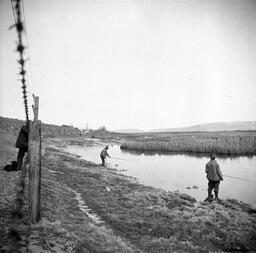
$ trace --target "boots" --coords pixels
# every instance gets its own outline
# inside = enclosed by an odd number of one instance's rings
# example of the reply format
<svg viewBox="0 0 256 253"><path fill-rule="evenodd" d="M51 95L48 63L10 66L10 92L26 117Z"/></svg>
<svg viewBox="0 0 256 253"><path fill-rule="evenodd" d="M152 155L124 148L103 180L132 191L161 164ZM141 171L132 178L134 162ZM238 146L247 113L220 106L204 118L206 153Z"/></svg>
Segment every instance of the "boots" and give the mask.
<svg viewBox="0 0 256 253"><path fill-rule="evenodd" d="M214 200L219 202L220 199L218 197L218 191L214 191L215 196Z"/></svg>
<svg viewBox="0 0 256 253"><path fill-rule="evenodd" d="M209 190L208 193L208 197L203 201L207 202L205 201L212 202L213 200L213 195Z"/></svg>

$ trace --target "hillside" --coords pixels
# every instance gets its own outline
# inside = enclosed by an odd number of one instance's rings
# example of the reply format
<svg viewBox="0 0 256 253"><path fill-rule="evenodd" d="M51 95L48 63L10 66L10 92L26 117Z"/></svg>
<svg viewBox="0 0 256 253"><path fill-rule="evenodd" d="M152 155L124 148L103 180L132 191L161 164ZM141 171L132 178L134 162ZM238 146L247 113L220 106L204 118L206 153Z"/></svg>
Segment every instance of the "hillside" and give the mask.
<svg viewBox="0 0 256 253"><path fill-rule="evenodd" d="M62 125L60 126L52 124L48 124L42 123L42 133L43 137L50 137L72 135L80 135L80 130L77 128L72 126ZM23 120L8 118L0 116L0 129L3 129L11 133L15 133L17 134L21 127L24 123L24 120Z"/></svg>
<svg viewBox="0 0 256 253"><path fill-rule="evenodd" d="M145 132L143 130L139 129L116 129L118 130L114 130L111 132L118 133L138 133Z"/></svg>
<svg viewBox="0 0 256 253"><path fill-rule="evenodd" d="M256 122L254 121L236 121L232 122L219 122L209 123L194 125L189 127L173 128L155 129L149 132L185 132L208 131L212 131L216 132L217 131L255 131L256 129Z"/></svg>

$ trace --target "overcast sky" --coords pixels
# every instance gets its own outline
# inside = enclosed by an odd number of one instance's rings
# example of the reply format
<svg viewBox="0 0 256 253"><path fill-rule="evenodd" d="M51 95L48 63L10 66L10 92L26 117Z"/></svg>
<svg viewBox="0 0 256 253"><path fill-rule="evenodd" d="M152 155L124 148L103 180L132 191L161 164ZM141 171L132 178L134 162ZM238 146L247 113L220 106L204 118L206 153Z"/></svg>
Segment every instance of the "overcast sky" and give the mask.
<svg viewBox="0 0 256 253"><path fill-rule="evenodd" d="M110 129L130 128L149 129L185 126L201 123L219 121L256 120L256 1L227 1L173 1L139 1L123 0L119 1L53 0L24 0L30 59L26 66L29 73L28 79L29 102L31 106L33 92L40 97L39 117L43 122L59 124L72 124L81 128L88 123L89 127L96 128L103 125ZM8 27L14 22L10 0L0 0L0 116L26 119L22 100L21 85L17 80L18 76L17 54L14 50L17 36L15 30L8 31Z"/></svg>

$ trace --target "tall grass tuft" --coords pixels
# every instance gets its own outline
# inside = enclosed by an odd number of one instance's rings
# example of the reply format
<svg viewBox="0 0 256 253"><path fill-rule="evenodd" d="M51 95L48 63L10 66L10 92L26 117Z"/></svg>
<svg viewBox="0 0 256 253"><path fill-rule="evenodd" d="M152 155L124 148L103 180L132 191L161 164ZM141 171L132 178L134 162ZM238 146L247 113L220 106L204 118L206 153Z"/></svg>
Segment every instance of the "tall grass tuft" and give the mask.
<svg viewBox="0 0 256 253"><path fill-rule="evenodd" d="M256 138L255 134L218 134L215 136L211 134L208 135L204 133L178 134L176 135L172 133L165 137L161 136L153 136L146 138L136 138L131 141L127 141L121 144L121 149L124 149L138 151L155 152L153 151L162 152L180 152L203 153L208 153L213 152L218 154L231 155L239 155L256 154Z"/></svg>

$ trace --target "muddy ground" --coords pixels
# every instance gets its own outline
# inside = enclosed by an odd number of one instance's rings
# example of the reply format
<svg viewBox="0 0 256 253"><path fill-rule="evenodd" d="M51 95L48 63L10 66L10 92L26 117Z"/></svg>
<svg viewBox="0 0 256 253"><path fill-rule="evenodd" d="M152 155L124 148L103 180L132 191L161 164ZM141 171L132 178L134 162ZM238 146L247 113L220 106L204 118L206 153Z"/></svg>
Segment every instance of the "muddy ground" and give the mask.
<svg viewBox="0 0 256 253"><path fill-rule="evenodd" d="M29 215L27 198L24 207L25 215L19 227L23 243L18 247L23 252L136 252L256 252L256 211L248 205L234 200L223 200L219 203L214 202L210 203L198 202L190 196L176 192L169 192L139 184L136 179L121 175L113 169L105 168L62 151L61 147L70 143L75 144L86 145L86 140L82 138L43 139L42 176L42 186L41 221L35 225L31 225L28 219ZM6 172L2 170L3 166L16 158L17 151L14 147L16 136L1 130L0 135L1 144L0 152L0 252L7 252L9 245L7 235L8 231L13 224L11 213L14 208L14 202L16 191L15 185L19 179L21 172Z"/></svg>

